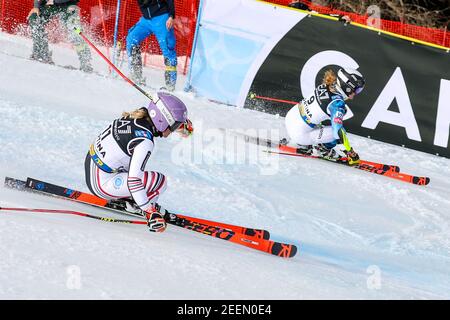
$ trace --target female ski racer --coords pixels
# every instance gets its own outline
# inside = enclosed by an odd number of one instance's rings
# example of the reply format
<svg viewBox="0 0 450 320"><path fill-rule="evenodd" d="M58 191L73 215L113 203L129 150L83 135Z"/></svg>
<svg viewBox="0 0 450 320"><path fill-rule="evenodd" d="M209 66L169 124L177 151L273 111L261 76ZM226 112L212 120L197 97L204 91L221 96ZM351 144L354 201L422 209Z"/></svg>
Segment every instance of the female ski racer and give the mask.
<svg viewBox="0 0 450 320"><path fill-rule="evenodd" d="M353 98L363 90L365 81L361 73L356 70L348 68L340 68L336 75L332 70L326 71L322 84L317 87L312 94L293 107L287 114L285 118L285 124L291 142L297 144L300 150L305 153L318 156L332 160L346 157L349 165L355 165L360 162L358 154L353 150L348 139L343 123L347 109L345 101Z"/></svg>
<svg viewBox="0 0 450 320"><path fill-rule="evenodd" d="M160 232L165 231L166 225L161 208L156 202L159 196L166 189L167 181L165 174L154 171L147 171L146 167L154 148L154 137L167 138L172 132L177 131L185 136L191 134L193 130L192 123L188 120L186 105L177 97L169 93L159 92L154 94L152 100L147 107L140 108L132 112L124 112L121 118L116 119L103 130L91 145L85 160L85 176L87 185L91 192L99 197L109 200L117 205L119 203L127 211L144 215L148 222L149 231Z"/></svg>

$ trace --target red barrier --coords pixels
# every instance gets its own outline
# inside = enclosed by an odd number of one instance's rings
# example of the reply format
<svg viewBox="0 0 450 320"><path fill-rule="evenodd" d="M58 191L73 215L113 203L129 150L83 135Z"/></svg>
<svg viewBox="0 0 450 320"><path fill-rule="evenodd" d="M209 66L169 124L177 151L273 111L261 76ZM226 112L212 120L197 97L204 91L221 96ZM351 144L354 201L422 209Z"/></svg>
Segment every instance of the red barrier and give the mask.
<svg viewBox="0 0 450 320"><path fill-rule="evenodd" d="M82 17L86 27L86 32L98 43L110 47L113 43L114 29L117 0L81 0L80 4ZM198 9L200 0L174 0L176 9L175 29L177 42L176 48L179 59L178 71L186 75L189 58L192 48ZM428 28L391 21L381 19L381 29L387 31L429 42L446 47L450 47L450 37L445 30ZM12 33L23 32L27 30L26 17L32 6L33 0L28 0L28 5L20 4L13 0L1 0L0 23L2 30ZM118 40L124 44L128 30L136 23L141 16L136 0L121 0L121 6L118 30ZM149 54L144 57L145 64L164 68L163 60L156 55L161 55L158 43L153 35L144 44L145 52ZM318 6L310 3L310 8L320 13L334 13L348 15L355 22L366 24L369 17L332 9L327 7ZM284 5L290 4L291 0L266 0L269 2ZM63 40L60 35L50 33L50 41L55 42Z"/></svg>
<svg viewBox="0 0 450 320"><path fill-rule="evenodd" d="M79 4L86 32L94 39L97 44L104 45L111 47L113 43L115 19L117 4L117 0L82 0ZM174 0L176 9L175 30L177 42L176 48L179 59L178 71L186 75L188 60L192 47L196 23L197 13L200 0ZM27 33L27 26L26 17L33 4L33 0L28 0L26 4L19 3L13 0L1 0L0 21L0 25L3 30L10 33ZM118 39L124 45L128 30L139 20L141 14L136 0L121 0L121 8L119 16ZM155 55L162 55L154 34L144 43L145 51L150 55L144 57L147 64L162 68L164 67L163 60ZM49 32L49 38L51 42L61 41L62 37L55 33Z"/></svg>
<svg viewBox="0 0 450 320"><path fill-rule="evenodd" d="M450 46L450 37L447 33L447 29L440 29L430 28L407 24L395 21L380 19L380 29L386 31L409 37L428 42L449 48ZM360 15L353 13L333 9L328 7L320 6L308 1L302 1L308 5L310 9L322 14L334 14L347 15L355 22L366 25L370 17L367 15ZM292 2L292 0L262 0L264 1L285 6Z"/></svg>

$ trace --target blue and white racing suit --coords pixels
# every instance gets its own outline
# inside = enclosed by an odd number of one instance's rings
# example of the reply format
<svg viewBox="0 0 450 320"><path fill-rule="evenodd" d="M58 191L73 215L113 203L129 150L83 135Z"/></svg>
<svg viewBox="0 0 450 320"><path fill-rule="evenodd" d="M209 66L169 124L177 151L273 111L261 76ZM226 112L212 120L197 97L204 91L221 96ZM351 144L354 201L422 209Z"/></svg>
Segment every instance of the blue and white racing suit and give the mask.
<svg viewBox="0 0 450 320"><path fill-rule="evenodd" d="M343 123L344 117L347 111L346 104L343 97L340 94L330 91L326 85L322 84L316 88L314 92L292 108L287 114L285 120L286 128L292 142L301 145L311 145L324 144L329 148L331 148L341 143L347 152L351 149ZM326 124L330 121L330 125Z"/></svg>

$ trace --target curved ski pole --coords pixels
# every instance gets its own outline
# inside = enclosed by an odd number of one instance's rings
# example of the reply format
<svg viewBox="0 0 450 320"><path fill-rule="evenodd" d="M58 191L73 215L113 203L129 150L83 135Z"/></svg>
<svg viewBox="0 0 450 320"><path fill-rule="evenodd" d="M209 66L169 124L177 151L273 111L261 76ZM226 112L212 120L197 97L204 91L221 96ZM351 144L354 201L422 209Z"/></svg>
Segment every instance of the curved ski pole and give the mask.
<svg viewBox="0 0 450 320"><path fill-rule="evenodd" d="M298 102L287 100L275 98L270 97L260 96L254 93L250 93L249 96L249 98L254 100L257 99L269 101L275 102L286 103L284 104L294 105L298 103Z"/></svg>

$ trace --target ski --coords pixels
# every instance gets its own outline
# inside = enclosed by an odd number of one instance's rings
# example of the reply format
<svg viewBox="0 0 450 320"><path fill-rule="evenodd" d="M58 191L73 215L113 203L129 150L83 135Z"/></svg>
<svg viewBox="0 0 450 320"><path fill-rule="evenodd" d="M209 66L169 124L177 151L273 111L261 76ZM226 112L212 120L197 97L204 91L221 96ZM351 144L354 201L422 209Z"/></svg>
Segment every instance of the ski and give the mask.
<svg viewBox="0 0 450 320"><path fill-rule="evenodd" d="M236 131L232 131L233 134L240 136L244 139L244 141L280 150L279 154L288 153L293 154L302 157L310 158L319 159L331 162L340 163L338 164L349 165L345 162L346 158L338 159L330 159L312 155L307 155L301 152L301 150L297 148L279 143L271 140L258 137L250 136ZM398 166L385 164L364 160L360 160L360 165L369 166L377 170L380 170L392 172L400 172L400 168ZM226 132L229 132L229 130L221 129ZM276 152L269 152L272 153L278 153Z"/></svg>
<svg viewBox="0 0 450 320"><path fill-rule="evenodd" d="M250 136L240 132L232 131L232 133L243 138L245 142L248 142L277 149L280 151L265 150L266 152L271 153L309 158L319 159L344 165L357 169L369 172L387 177L409 183L422 186L430 184L430 178L425 176L416 176L400 172L400 168L398 166L379 163L364 160L360 160L360 164L355 166L348 165L346 158L334 159L326 158L302 153L300 149L282 144L271 140L258 137ZM230 130L220 129L226 132L230 132Z"/></svg>
<svg viewBox="0 0 450 320"><path fill-rule="evenodd" d="M140 218L144 218L144 217L141 211L134 213L126 210L122 202L109 201L91 194L56 185L36 179L29 178L25 181L7 177L5 179L5 186L21 190L37 191L52 196L62 197L62 198L79 202L116 211L122 214L125 214ZM250 228L203 219L196 218L184 215L176 215L180 217L201 223L212 225L226 229L232 230L233 232L240 233L248 236L266 240L270 238L270 233L266 230Z"/></svg>
<svg viewBox="0 0 450 320"><path fill-rule="evenodd" d="M262 230L221 223L204 219L200 219L168 212L165 216L166 223L225 240L277 256L287 258L295 256L297 249L296 245L287 244L273 241L268 239L270 235L266 230ZM127 214L142 217L142 215L131 213L119 208L113 203L112 205L106 200L87 193L48 183L37 179L29 178L25 181L8 177L5 177L5 186L16 189L26 191L31 191L56 197L70 200L94 206L108 209L118 213Z"/></svg>
<svg viewBox="0 0 450 320"><path fill-rule="evenodd" d="M170 213L166 221L171 224L193 231L225 240L241 245L277 256L285 258L295 257L298 248L295 245L283 243L265 239L260 239L219 227L212 225L210 225L200 222L199 219L195 220L183 218L182 216Z"/></svg>
<svg viewBox="0 0 450 320"><path fill-rule="evenodd" d="M309 158L314 158L342 164L348 165L345 157L340 159L335 160L317 156L303 154L301 150L297 148L281 144L277 146L279 150L288 153L301 156L305 156ZM388 172L400 172L400 168L398 166L385 164L364 160L360 159L360 165L368 167L369 166L377 170L380 170Z"/></svg>
<svg viewBox="0 0 450 320"><path fill-rule="evenodd" d="M373 173L390 178L417 185L424 186L430 183L430 178L426 177L414 176L406 173L395 171L390 170L378 169L370 164L362 163L358 165L353 166L349 166L345 161L340 161L338 158L334 161L319 157L319 159L322 159L335 162L335 163L344 164L348 167L365 171ZM267 150L268 153L274 153L282 155L294 156L299 157L306 157L310 158L311 156L306 155L297 153L283 152L274 151L270 150Z"/></svg>
<svg viewBox="0 0 450 320"><path fill-rule="evenodd" d="M268 150L265 152L276 154L294 156L302 157L315 158L321 159L333 162L340 164L344 164L349 167L369 172L387 177L409 183L417 185L428 185L430 181L430 177L420 176L416 176L396 171L391 170L386 170L383 168L380 169L376 167L369 164L363 162L358 165L352 166L348 165L344 159L329 160L325 158L317 157L312 156L299 153L283 152Z"/></svg>

